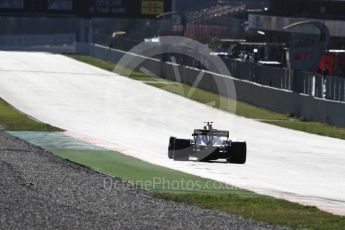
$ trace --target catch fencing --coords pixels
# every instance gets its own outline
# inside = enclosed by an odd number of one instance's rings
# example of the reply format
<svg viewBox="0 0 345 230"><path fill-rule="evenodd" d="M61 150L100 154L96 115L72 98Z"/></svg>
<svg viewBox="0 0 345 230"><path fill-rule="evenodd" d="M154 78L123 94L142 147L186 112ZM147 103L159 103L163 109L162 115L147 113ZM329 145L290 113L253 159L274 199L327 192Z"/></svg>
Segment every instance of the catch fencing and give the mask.
<svg viewBox="0 0 345 230"><path fill-rule="evenodd" d="M319 98L335 101L345 101L345 79L340 77L330 76L324 76L319 74L315 74L306 72L297 73L295 77L295 84L294 90L295 92Z"/></svg>
<svg viewBox="0 0 345 230"><path fill-rule="evenodd" d="M260 64L247 62L229 58L222 58L228 68L232 76L238 79L244 80L275 88L294 91L294 92L319 98L337 101L345 101L345 78L330 76L323 76L318 74L306 72L291 72L286 68L273 67ZM139 41L126 39L109 39L103 38L101 44L116 49L128 51L136 45L140 43ZM197 63L187 57L176 54L174 54L177 64L203 69L208 63ZM171 61L166 57L170 55L156 57L156 58L164 62ZM97 38L101 41L100 37Z"/></svg>
<svg viewBox="0 0 345 230"><path fill-rule="evenodd" d="M224 61L228 68L232 76L239 79L245 80L272 87L283 89L290 89L289 82L290 81L289 76L289 71L285 68L279 68L267 66L262 65L254 63L244 62L232 59L225 59Z"/></svg>
<svg viewBox="0 0 345 230"><path fill-rule="evenodd" d="M258 64L239 61L230 59L224 61L229 69L232 76L236 78L253 82L263 85L281 89L291 90L297 93L312 96L318 98L336 101L345 101L345 78L330 76L324 76L319 74L307 72L291 72L286 68L280 68L265 66Z"/></svg>

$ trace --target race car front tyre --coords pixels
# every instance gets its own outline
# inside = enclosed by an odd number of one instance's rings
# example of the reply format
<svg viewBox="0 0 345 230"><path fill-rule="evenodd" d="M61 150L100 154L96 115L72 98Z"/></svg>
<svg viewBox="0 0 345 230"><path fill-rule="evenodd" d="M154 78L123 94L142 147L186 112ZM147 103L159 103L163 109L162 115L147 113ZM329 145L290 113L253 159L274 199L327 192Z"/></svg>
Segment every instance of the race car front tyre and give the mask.
<svg viewBox="0 0 345 230"><path fill-rule="evenodd" d="M174 137L170 137L169 141L168 152L168 158L171 159L173 158L173 148L176 138Z"/></svg>
<svg viewBox="0 0 345 230"><path fill-rule="evenodd" d="M246 163L247 149L246 142L232 142L231 144L230 151L230 155L228 159L229 164L230 163L237 164L244 164Z"/></svg>
<svg viewBox="0 0 345 230"><path fill-rule="evenodd" d="M192 146L189 139L176 139L175 137L172 149L172 158L176 161L188 161Z"/></svg>

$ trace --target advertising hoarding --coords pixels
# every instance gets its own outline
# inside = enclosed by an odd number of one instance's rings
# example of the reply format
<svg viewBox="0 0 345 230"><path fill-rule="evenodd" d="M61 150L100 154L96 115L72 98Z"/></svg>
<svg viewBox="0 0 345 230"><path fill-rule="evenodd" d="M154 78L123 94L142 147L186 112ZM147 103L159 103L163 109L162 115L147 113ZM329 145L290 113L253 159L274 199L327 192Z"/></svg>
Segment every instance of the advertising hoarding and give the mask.
<svg viewBox="0 0 345 230"><path fill-rule="evenodd" d="M142 0L141 9L141 14L144 15L159 15L163 13L164 13L164 2L162 1L156 1L146 0Z"/></svg>

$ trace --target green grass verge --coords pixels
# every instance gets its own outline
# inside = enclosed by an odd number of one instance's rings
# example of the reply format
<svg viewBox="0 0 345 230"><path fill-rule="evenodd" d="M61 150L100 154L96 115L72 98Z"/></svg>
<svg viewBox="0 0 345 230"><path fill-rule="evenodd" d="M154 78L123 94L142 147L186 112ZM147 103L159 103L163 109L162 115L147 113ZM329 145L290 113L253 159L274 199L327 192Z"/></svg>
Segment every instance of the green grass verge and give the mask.
<svg viewBox="0 0 345 230"><path fill-rule="evenodd" d="M190 192L213 193L228 193L230 190L232 194L241 194L241 196L250 197L259 197L255 193L240 189L234 187L226 184L206 179L156 165L151 164L129 156L113 151L87 150L65 149L48 149L55 154L61 157L69 160L89 167L95 170L124 180L145 188L147 190L154 192L166 192L179 193Z"/></svg>
<svg viewBox="0 0 345 230"><path fill-rule="evenodd" d="M274 225L287 226L294 228L321 229L344 229L345 223L345 217L340 217L321 211L314 207L304 206L286 201L256 194L245 190L239 189L217 182L148 163L113 151L93 151L66 149L52 149L51 151L59 156L64 158L107 174L130 182L143 188L153 192L155 197L171 201L179 202L185 204L232 214L237 214L258 221L269 223ZM111 184L107 180L105 183L107 189Z"/></svg>
<svg viewBox="0 0 345 230"><path fill-rule="evenodd" d="M157 197L164 199L189 205L192 205L207 209L215 210L232 214L236 214L253 219L254 220L281 226L287 226L294 229L307 229L328 230L345 229L345 218L337 216L321 211L314 207L304 206L286 201L263 196L259 198L242 197L237 195L230 194L203 194L199 193L179 194L173 194L156 194Z"/></svg>
<svg viewBox="0 0 345 230"><path fill-rule="evenodd" d="M61 129L56 128L47 124L42 123L34 120L14 108L4 101L5 100L0 99L0 124L5 130L12 131L61 131Z"/></svg>
<svg viewBox="0 0 345 230"><path fill-rule="evenodd" d="M339 128L327 124L316 122L305 121L302 119L297 119L290 116L291 115L277 113L245 103L237 101L237 107L236 114L244 117L258 120L270 124L282 127L305 132L342 139L345 139L345 128ZM185 84L163 84L170 81L163 79L150 77L140 72L134 70L129 77L133 79L148 82L147 84L170 92L185 97L192 87ZM190 99L206 104L210 102L217 102L213 107L220 108L220 104L231 103L231 100L223 97L220 97L216 94L196 88ZM85 56L72 55L71 57L75 59L101 68L106 70L113 71L115 64L91 57ZM228 107L223 107L226 112Z"/></svg>

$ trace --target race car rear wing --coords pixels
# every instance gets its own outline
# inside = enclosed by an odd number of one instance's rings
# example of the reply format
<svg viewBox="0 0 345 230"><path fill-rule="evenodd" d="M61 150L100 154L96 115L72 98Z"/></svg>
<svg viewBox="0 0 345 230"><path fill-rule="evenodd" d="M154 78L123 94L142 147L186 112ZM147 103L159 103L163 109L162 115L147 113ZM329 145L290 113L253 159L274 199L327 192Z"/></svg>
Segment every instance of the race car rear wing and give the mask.
<svg viewBox="0 0 345 230"><path fill-rule="evenodd" d="M227 137L229 137L229 131L217 130L209 130L198 129L194 130L193 136L205 135L210 136Z"/></svg>

